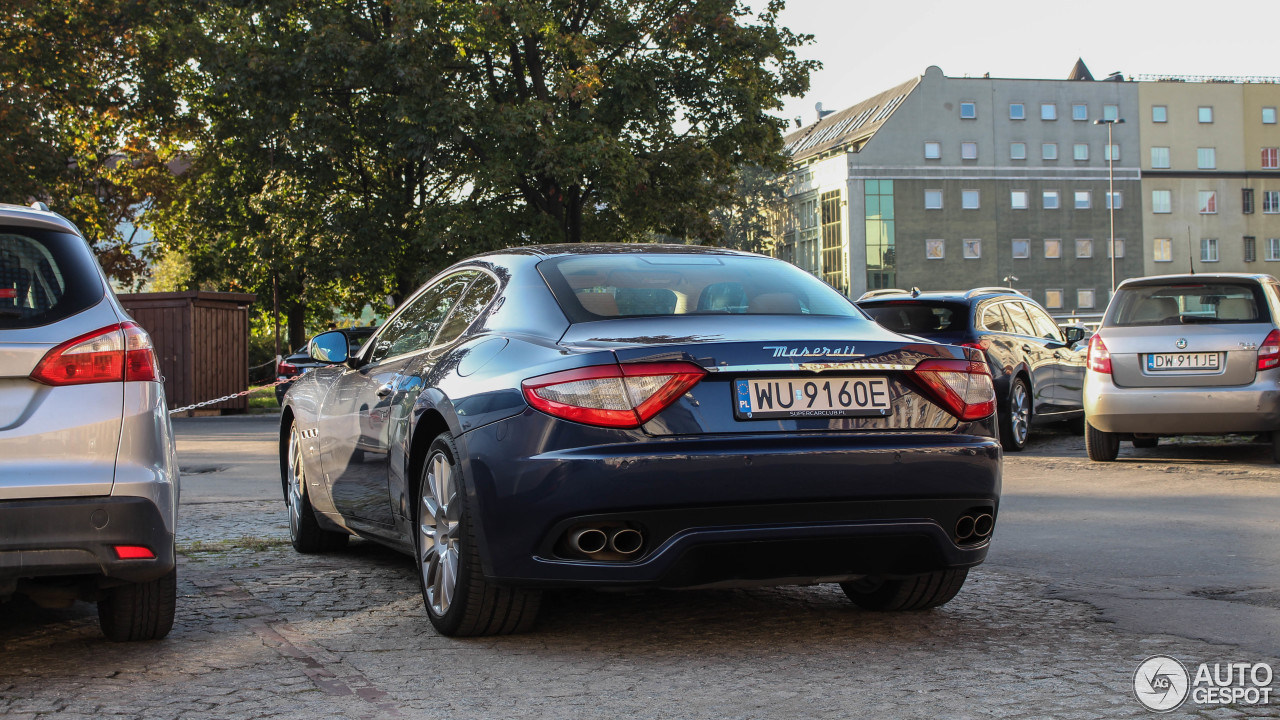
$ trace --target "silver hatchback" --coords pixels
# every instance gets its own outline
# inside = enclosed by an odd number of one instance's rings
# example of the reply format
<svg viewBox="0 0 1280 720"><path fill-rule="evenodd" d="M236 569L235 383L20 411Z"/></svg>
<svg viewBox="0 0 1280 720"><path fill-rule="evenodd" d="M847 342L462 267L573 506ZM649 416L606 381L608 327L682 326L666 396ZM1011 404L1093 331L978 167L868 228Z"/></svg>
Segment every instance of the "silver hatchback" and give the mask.
<svg viewBox="0 0 1280 720"><path fill-rule="evenodd" d="M179 491L174 442L155 356L149 336L129 318L110 288L88 245L73 225L59 215L40 209L0 204L0 603L19 593L42 605L67 605L78 599L97 602L102 631L111 640L145 640L166 636L173 623L176 593L174 529Z"/></svg>
<svg viewBox="0 0 1280 720"><path fill-rule="evenodd" d="M1270 433L1276 460L1280 461L1280 310L1280 285L1272 276L1222 273L1149 277L1129 280L1120 285L1107 309L1101 328L1090 340L1084 394L1087 425L1086 446L1091 460L1115 460L1121 439L1131 439L1136 447L1154 447L1161 436L1193 434Z"/></svg>

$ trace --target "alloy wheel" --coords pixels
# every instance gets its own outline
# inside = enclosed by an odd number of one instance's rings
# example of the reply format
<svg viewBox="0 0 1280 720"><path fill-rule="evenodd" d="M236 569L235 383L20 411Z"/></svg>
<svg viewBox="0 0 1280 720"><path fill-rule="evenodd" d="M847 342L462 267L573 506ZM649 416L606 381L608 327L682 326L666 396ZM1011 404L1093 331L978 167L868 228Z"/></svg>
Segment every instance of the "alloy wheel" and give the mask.
<svg viewBox="0 0 1280 720"><path fill-rule="evenodd" d="M1010 393L1010 426L1015 440L1018 445L1024 444L1028 436L1030 417L1030 403L1028 391L1024 383L1016 381Z"/></svg>
<svg viewBox="0 0 1280 720"><path fill-rule="evenodd" d="M428 605L434 614L442 617L452 604L457 589L459 556L458 533L461 505L455 480L455 468L446 453L438 451L428 459L423 486L418 526L418 550L424 589Z"/></svg>
<svg viewBox="0 0 1280 720"><path fill-rule="evenodd" d="M302 521L305 475L301 443L296 427L291 428L288 452L288 488L289 524L291 537L295 540L299 537L299 529Z"/></svg>

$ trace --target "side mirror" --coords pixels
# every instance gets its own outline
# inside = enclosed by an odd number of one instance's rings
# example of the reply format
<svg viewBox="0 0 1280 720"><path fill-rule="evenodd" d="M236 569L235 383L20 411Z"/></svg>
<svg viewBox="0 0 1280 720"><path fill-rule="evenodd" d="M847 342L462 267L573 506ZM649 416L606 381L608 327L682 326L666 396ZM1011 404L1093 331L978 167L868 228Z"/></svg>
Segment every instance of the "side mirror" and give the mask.
<svg viewBox="0 0 1280 720"><path fill-rule="evenodd" d="M1074 345L1084 339L1086 333L1084 328L1076 326L1068 326L1064 331L1067 345Z"/></svg>
<svg viewBox="0 0 1280 720"><path fill-rule="evenodd" d="M349 352L349 342L345 333L341 331L328 331L315 336L308 345L308 354L311 359L318 362L334 364L347 362Z"/></svg>

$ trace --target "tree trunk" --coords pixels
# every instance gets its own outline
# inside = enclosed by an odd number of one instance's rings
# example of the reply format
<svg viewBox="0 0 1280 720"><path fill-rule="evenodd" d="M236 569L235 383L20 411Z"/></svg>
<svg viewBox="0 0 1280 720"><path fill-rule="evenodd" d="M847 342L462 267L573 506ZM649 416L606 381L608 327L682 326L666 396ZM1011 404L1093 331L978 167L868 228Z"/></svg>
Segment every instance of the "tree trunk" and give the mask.
<svg viewBox="0 0 1280 720"><path fill-rule="evenodd" d="M289 346L286 352L291 353L295 350L302 347L307 340L305 325L305 306L298 304L289 304L286 309Z"/></svg>

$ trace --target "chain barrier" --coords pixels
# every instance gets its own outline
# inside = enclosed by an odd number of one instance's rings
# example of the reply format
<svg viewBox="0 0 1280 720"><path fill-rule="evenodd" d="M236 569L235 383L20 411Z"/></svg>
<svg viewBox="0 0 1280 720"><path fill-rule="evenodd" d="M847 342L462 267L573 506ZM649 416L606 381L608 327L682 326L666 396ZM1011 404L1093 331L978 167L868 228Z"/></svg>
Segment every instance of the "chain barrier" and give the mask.
<svg viewBox="0 0 1280 720"><path fill-rule="evenodd" d="M261 389L274 387L297 379L297 376L281 378L269 384L253 387L241 392L179 408L170 410L168 414L173 415L207 406L217 404L229 400L247 395Z"/></svg>

